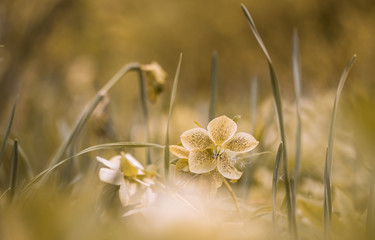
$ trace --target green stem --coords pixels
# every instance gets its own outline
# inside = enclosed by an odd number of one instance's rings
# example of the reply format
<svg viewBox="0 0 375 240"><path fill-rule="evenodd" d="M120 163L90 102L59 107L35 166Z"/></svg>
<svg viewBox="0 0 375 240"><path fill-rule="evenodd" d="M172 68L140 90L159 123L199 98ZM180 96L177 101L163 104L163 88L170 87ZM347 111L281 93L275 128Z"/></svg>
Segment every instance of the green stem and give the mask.
<svg viewBox="0 0 375 240"><path fill-rule="evenodd" d="M145 134L145 138L146 142L150 142L149 125L149 118L147 104L146 82L144 75L144 74L141 68L137 68L138 73L140 82L140 91L141 101L144 119L143 125ZM146 156L147 154L146 160L147 158L147 163L149 166L152 162L151 161L151 152L149 148L147 148L146 151Z"/></svg>
<svg viewBox="0 0 375 240"><path fill-rule="evenodd" d="M216 112L217 99L218 87L218 73L217 54L215 50L212 54L211 72L210 87L210 96L209 115L209 121L210 121L215 118Z"/></svg>
<svg viewBox="0 0 375 240"><path fill-rule="evenodd" d="M146 95L144 94L145 90L145 80L139 63L129 63L120 69L97 93L93 100L89 103L80 116L74 126L71 132L68 137L61 146L56 154L53 158L49 165L49 167L53 166L62 160L64 155L69 147L70 146L77 141L79 135L82 129L97 106L101 103L108 92L121 78L129 72L135 70L139 72L140 76L141 94L142 100L143 112L145 116L145 124L144 122L147 143L149 139L148 128L148 114L146 102Z"/></svg>
<svg viewBox="0 0 375 240"><path fill-rule="evenodd" d="M9 184L10 192L10 200L12 200L14 196L15 192L16 185L17 181L18 165L18 142L16 139L14 142L13 151L11 159L10 174Z"/></svg>
<svg viewBox="0 0 375 240"><path fill-rule="evenodd" d="M226 187L230 193L234 203L240 220L242 220L242 217L239 206L236 196L233 190L228 182L224 177L223 180L223 181Z"/></svg>

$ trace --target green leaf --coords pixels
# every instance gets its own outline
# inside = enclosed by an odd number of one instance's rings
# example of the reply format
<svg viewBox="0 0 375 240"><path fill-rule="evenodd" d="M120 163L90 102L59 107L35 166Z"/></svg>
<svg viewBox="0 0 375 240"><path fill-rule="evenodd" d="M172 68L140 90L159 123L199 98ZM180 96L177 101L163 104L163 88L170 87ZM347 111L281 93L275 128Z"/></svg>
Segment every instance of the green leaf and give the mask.
<svg viewBox="0 0 375 240"><path fill-rule="evenodd" d="M82 112L80 116L77 120L74 126L67 139L63 143L60 147L58 151L51 161L49 165L50 167L60 162L67 150L70 146L75 145L80 133L87 122L89 118L100 102L102 102L107 93L124 75L130 71L135 70L139 70L140 68L139 63L129 63L122 67L103 87L98 91L96 95L88 104Z"/></svg>
<svg viewBox="0 0 375 240"><path fill-rule="evenodd" d="M272 219L274 227L276 226L276 200L277 188L277 184L279 176L280 163L281 163L283 147L283 143L281 142L280 142L277 153L276 157L275 162L273 173L272 188Z"/></svg>
<svg viewBox="0 0 375 240"><path fill-rule="evenodd" d="M323 216L324 232L326 237L329 237L331 233L332 217L332 201L331 184L332 162L333 149L334 139L333 134L334 136L334 131L336 116L337 108L342 91L344 85L347 78L348 74L354 63L356 59L356 55L354 55L347 64L341 76L338 88L337 87L336 95L333 106L329 130L329 134L327 143L325 164L324 173L324 185Z"/></svg>
<svg viewBox="0 0 375 240"><path fill-rule="evenodd" d="M18 141L16 140L15 139L14 143L12 155L10 163L10 177L9 181L10 195L11 199L13 199L15 193L17 181L18 171Z"/></svg>
<svg viewBox="0 0 375 240"><path fill-rule="evenodd" d="M366 232L370 240L375 238L375 227L374 229L375 221L375 168L372 172L370 182L371 180L370 187L369 199L368 202L367 215Z"/></svg>
<svg viewBox="0 0 375 240"><path fill-rule="evenodd" d="M13 122L15 113L16 107L18 100L18 96L17 96L14 102L11 113L8 123L8 124L4 137L0 150L0 166L2 162L2 157L8 138Z"/></svg>
<svg viewBox="0 0 375 240"><path fill-rule="evenodd" d="M212 54L211 70L210 89L210 95L209 114L209 121L210 121L215 118L216 112L217 101L218 89L218 65L217 54L215 50Z"/></svg>
<svg viewBox="0 0 375 240"><path fill-rule="evenodd" d="M169 157L169 129L171 118L172 113L174 105L177 89L180 71L181 64L182 60L182 54L181 52L179 59L175 76L170 100L170 104L168 118L166 133L165 151L164 156L164 172L166 181L168 181L169 177L169 166L170 162Z"/></svg>
<svg viewBox="0 0 375 240"><path fill-rule="evenodd" d="M141 68L137 68L139 77L140 85L140 95L142 107L143 117L143 126L145 134L145 138L146 142L149 142L150 140L149 121L149 117L147 103L147 98L146 81L144 75L144 74ZM146 151L147 160L147 164L151 164L151 153L149 148L147 148Z"/></svg>
<svg viewBox="0 0 375 240"><path fill-rule="evenodd" d="M293 236L297 240L298 236L296 221L293 203L291 196L291 190L289 178L288 167L287 149L286 144L286 139L284 123L283 117L281 96L280 92L279 85L273 65L271 59L260 35L250 14L246 8L242 3L241 5L242 9L246 17L250 27L257 41L263 52L266 57L269 69L270 75L271 84L274 100L276 108L276 114L281 140L283 143L283 162L285 178L286 197L287 201L288 211L288 215L289 231Z"/></svg>
<svg viewBox="0 0 375 240"><path fill-rule="evenodd" d="M301 71L299 54L299 50L297 30L295 30L293 34L293 50L292 54L293 58L293 72L294 86L296 97L296 112L297 116L296 137L296 142L294 173L294 185L292 189L291 187L292 193L292 199L294 210L295 212L296 204L296 198L298 182L299 175L300 171L301 159L302 132L301 116L300 112L301 84Z"/></svg>
<svg viewBox="0 0 375 240"><path fill-rule="evenodd" d="M251 81L250 100L250 104L251 122L251 133L254 133L255 131L255 126L257 115L257 110L258 92L258 80L259 79L255 78Z"/></svg>

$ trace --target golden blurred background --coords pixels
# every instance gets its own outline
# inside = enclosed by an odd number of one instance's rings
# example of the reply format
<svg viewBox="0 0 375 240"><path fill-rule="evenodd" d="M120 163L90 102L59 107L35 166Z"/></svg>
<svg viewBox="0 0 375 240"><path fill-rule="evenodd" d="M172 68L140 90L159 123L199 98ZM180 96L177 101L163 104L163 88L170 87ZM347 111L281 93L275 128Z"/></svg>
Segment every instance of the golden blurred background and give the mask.
<svg viewBox="0 0 375 240"><path fill-rule="evenodd" d="M132 62L146 64L157 61L169 75L164 91L155 102L148 102L150 125L150 142L164 145L170 94L179 56L183 52L182 65L174 110L170 127L170 144L177 144L181 133L195 126L194 120L207 127L210 91L211 56L214 50L218 56L219 82L217 115L240 116L239 131L251 132L260 143L255 152L265 152L249 170L250 174L238 183L247 189L243 195L243 208L250 212L257 207L265 207L266 214L270 214L273 169L275 153L280 140L273 107L267 62L249 27L238 1L228 0L180 0L138 1L122 0L1 0L0 5L0 138L4 136L15 99L19 96L10 139L17 138L35 174L44 170L61 144L68 135L81 112L102 86L125 64ZM337 117L332 182L334 195L333 204L335 216L340 219L336 232L345 235L344 226L349 233L347 239L364 233L368 205L371 169L375 169L374 159L375 111L375 4L373 0L327 1L302 0L264 1L244 0L243 4L248 8L269 51L279 80L283 99L290 170L295 160L296 109L292 70L292 37L294 29L298 29L302 75L301 117L302 121L302 158L301 173L298 185L298 219L300 226L315 225L299 231L313 239L321 231L324 161L330 119L336 88L345 65L355 53L358 57L344 88ZM97 200L103 193L97 174L98 163L93 158L97 155L110 158L112 151L102 151L79 157L84 160L69 169L82 170L67 176L74 176L65 189L59 181L59 170L52 178L52 184L45 184L25 206L29 222L33 223L34 235L41 239L49 239L77 233L81 223L96 224L86 220L98 213L120 210ZM109 92L107 105L103 105L93 115L81 135L76 152L86 147L106 142L126 141L145 142L138 76L130 72ZM6 191L12 145L8 144L5 150L0 189ZM3 216L12 216L8 222L0 226L0 230L7 229L11 240L14 232L27 235L27 231L19 231L17 216L11 211ZM117 239L123 239L123 234L132 229L121 230L126 219L119 221L108 218ZM251 81L258 78L256 118L251 113ZM108 239L107 231L93 227L83 232L96 239ZM246 228L250 232L269 232L270 218L264 222L261 216L260 229ZM140 162L145 163L145 150L130 150ZM163 162L163 151L152 150L153 161ZM28 181L21 161L19 186ZM278 194L278 211L283 213L282 194ZM71 232L55 228L67 225ZM77 211L70 211L74 203ZM46 204L50 212L44 213Z"/></svg>
<svg viewBox="0 0 375 240"><path fill-rule="evenodd" d="M224 0L208 1L174 1L170 0L148 1L110 0L106 1L64 0L5 0L0 3L0 113L0 131L5 131L13 102L19 93L19 98L12 135L19 138L21 144L38 169L43 167L61 142L86 104L114 73L125 64L134 61L142 63L159 62L169 75L166 90L156 104L150 104L150 120L157 123L151 125L161 136L150 135L154 142L163 143L164 126L160 125L159 119L165 120L172 82L180 51L184 54L173 122L175 130L171 132L173 141L177 141L181 130L186 130L186 126L179 128L181 122L188 121L191 127L195 119L203 125L207 124L211 55L214 50L218 53L219 81L218 115L225 114L229 116L242 115L245 119L249 117L250 80L258 76L260 102L271 94L268 71L265 59L251 32L240 7L240 2ZM340 75L346 63L355 52L359 59L349 77L344 93L359 86L364 89L364 98L370 97L375 87L373 63L375 59L375 5L372 0L340 1L335 0L319 1L308 0L262 1L247 0L243 2L250 11L274 62L281 86L282 96L292 101L294 97L292 73L292 34L294 29L298 29L302 67L303 96L312 96L336 89ZM139 97L139 87L135 75L129 74L110 93L111 102L109 108L114 134L92 140L84 145L96 144L101 141L135 140L132 132L140 133L133 125L142 120Z"/></svg>

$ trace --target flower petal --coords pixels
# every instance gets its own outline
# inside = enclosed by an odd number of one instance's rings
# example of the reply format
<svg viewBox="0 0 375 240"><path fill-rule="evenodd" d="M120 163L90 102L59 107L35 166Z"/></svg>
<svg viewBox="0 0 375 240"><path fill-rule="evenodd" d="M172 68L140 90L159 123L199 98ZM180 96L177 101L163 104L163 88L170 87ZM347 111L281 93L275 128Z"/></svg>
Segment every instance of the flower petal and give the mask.
<svg viewBox="0 0 375 240"><path fill-rule="evenodd" d="M200 128L194 128L184 132L181 136L181 141L183 145L186 149L190 151L197 150L203 150L209 147L213 147L214 144L210 138L208 134L207 130Z"/></svg>
<svg viewBox="0 0 375 240"><path fill-rule="evenodd" d="M144 170L144 168L130 153L126 153L125 156L128 161L135 167L139 169Z"/></svg>
<svg viewBox="0 0 375 240"><path fill-rule="evenodd" d="M252 150L253 149L257 146L259 142L251 135L247 133L242 132L238 132L240 133L235 134L229 141L224 144L224 148L231 151L239 153L247 152Z"/></svg>
<svg viewBox="0 0 375 240"><path fill-rule="evenodd" d="M223 154L221 158L218 159L217 166L218 170L225 178L232 179L238 179L242 176L242 172L240 172L235 168L233 163L232 162L227 156L227 154Z"/></svg>
<svg viewBox="0 0 375 240"><path fill-rule="evenodd" d="M188 159L179 159L176 164L175 169L176 171L189 172L190 172L188 163Z"/></svg>
<svg viewBox="0 0 375 240"><path fill-rule="evenodd" d="M101 168L99 172L99 177L101 181L105 182L110 184L119 185L124 181L123 176L121 172L117 170L106 168Z"/></svg>
<svg viewBox="0 0 375 240"><path fill-rule="evenodd" d="M217 169L216 169L212 171L211 170L210 174L215 183L216 187L217 188L221 187L223 182L223 177Z"/></svg>
<svg viewBox="0 0 375 240"><path fill-rule="evenodd" d="M170 145L169 148L170 152L177 156L179 158L183 158L187 159L189 154L189 152L186 148L176 145Z"/></svg>
<svg viewBox="0 0 375 240"><path fill-rule="evenodd" d="M124 155L128 163L129 163L134 167L137 169L137 175L145 175L144 170L143 172L144 168L131 154L127 153Z"/></svg>
<svg viewBox="0 0 375 240"><path fill-rule="evenodd" d="M150 206L154 201L155 203L156 197L157 196L155 192L153 192L151 188L147 188L143 194L142 195L140 201L141 205L146 206Z"/></svg>
<svg viewBox="0 0 375 240"><path fill-rule="evenodd" d="M133 182L126 181L126 186L128 189L129 195L132 196L136 194L137 192L137 183Z"/></svg>
<svg viewBox="0 0 375 240"><path fill-rule="evenodd" d="M135 177L141 173L142 174L143 174L142 170L141 170L135 166L134 166L132 161L123 153L122 154L122 158L123 156L122 163L122 172L125 177ZM136 161L135 158L134 160Z"/></svg>
<svg viewBox="0 0 375 240"><path fill-rule="evenodd" d="M214 119L209 123L207 128L208 130L209 135L214 141L217 145L220 145L228 140L234 135L237 130L237 124L231 119L224 115Z"/></svg>
<svg viewBox="0 0 375 240"><path fill-rule="evenodd" d="M190 152L188 159L189 167L190 171L194 173L205 173L210 171L216 168L217 161L216 160L213 156L213 154L212 150L208 149L207 150L201 151L194 151Z"/></svg>
<svg viewBox="0 0 375 240"><path fill-rule="evenodd" d="M128 187L125 183L124 181L124 183L120 185L119 193L119 197L121 202L123 206L125 206L129 205L130 197L129 190L128 192Z"/></svg>
<svg viewBox="0 0 375 240"><path fill-rule="evenodd" d="M191 173L189 169L188 160L186 159L179 159L176 164L174 174L174 182L177 186L184 187L185 184L189 182L189 180L197 174L193 173Z"/></svg>
<svg viewBox="0 0 375 240"><path fill-rule="evenodd" d="M216 182L211 174L212 173L206 173L204 174L200 174L195 183L196 186L195 187L198 192L198 193L206 202L213 199L215 196L217 192L217 187ZM223 178L222 175L221 178Z"/></svg>
<svg viewBox="0 0 375 240"><path fill-rule="evenodd" d="M107 160L101 157L97 156L96 159L103 164L108 167L112 169L119 169L120 167L120 162L121 156L117 155L118 156L113 157L109 160Z"/></svg>

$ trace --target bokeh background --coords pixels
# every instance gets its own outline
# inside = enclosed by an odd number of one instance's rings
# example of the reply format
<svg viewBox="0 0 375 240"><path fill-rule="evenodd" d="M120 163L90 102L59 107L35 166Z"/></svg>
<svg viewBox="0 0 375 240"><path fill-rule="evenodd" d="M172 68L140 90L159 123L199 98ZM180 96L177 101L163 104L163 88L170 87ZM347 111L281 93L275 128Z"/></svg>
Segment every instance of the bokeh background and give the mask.
<svg viewBox="0 0 375 240"><path fill-rule="evenodd" d="M86 104L114 73L125 64L131 62L149 63L156 60L169 75L165 91L155 104L150 103L152 133L151 140L158 143L164 143L165 121L172 82L180 52L184 53L175 111L172 121L171 139L177 143L179 134L194 125L195 120L206 126L208 111L210 70L212 50L217 52L219 61L219 82L218 115L224 114L231 116L239 114L248 120L250 115L250 81L255 77L259 78L258 85L259 106L271 93L266 61L249 28L238 1L218 0L199 1L195 0L183 1L163 0L155 1L139 0L135 1L125 0L92 1L78 0L2 0L0 4L0 101L0 131L5 131L13 102L19 96L12 137L17 137L36 169L43 169L64 138ZM359 112L355 116L366 115L368 110L357 109L358 94L372 110L371 97L374 91L375 31L375 5L372 0L340 1L335 0L319 1L309 0L259 1L247 0L243 2L250 11L274 62L281 86L282 96L287 101L294 101L291 46L293 29L298 29L302 68L303 96L321 99L336 88L340 76L346 63L355 52L359 59L350 75L344 91L343 101L351 102L350 114L354 108ZM138 81L135 74L129 74L110 93L110 102L107 112L112 129L103 134L95 132L95 122L87 131L81 147L108 141L134 141L143 139L142 127L137 125L142 120ZM242 130L249 130L251 124L244 121ZM321 104L330 108L333 101L333 94L332 99ZM327 133L327 127L321 127L322 132Z"/></svg>
<svg viewBox="0 0 375 240"><path fill-rule="evenodd" d="M270 234L271 213L272 173L276 151L280 140L273 107L267 62L250 29L238 1L230 0L158 0L0 0L0 140L4 137L13 104L18 95L17 108L9 139L17 139L22 150L17 188L21 188L31 178L26 174L31 168L35 174L45 169L61 144L68 135L80 113L101 87L124 65L131 62L146 64L157 61L169 75L164 90L155 102L148 101L151 142L164 145L170 94L179 56L183 52L182 65L174 110L170 127L170 144L178 144L180 133L196 126L194 121L207 126L210 94L211 55L214 50L218 54L219 80L217 115L240 116L239 130L252 133L260 143L254 152L266 152L250 165L240 182L232 185L240 198L249 227L244 238L265 239L264 234ZM322 230L323 172L329 124L336 88L345 65L355 53L358 57L344 87L337 115L332 181L334 219L333 228L339 239L362 239L365 235L371 173L375 167L374 155L375 117L375 4L373 0L282 0L244 0L270 53L280 84L284 108L288 152L291 174L295 158L296 110L292 71L292 37L294 29L298 31L302 72L302 93L301 108L302 130L302 163L297 192L297 221L300 227L301 239L317 239ZM132 234L154 231L135 231L127 218L119 218L122 213L116 191L99 182L96 155L110 158L116 151L100 151L80 157L54 172L48 182L32 192L32 198L20 201L21 209L12 209L0 195L0 207L5 206L0 223L0 234L5 239L101 239L121 239ZM85 127L75 151L100 143L120 141L145 141L138 75L130 72L108 94L107 105L99 107ZM4 193L9 185L9 161L13 144L8 144L2 157L0 173L0 193ZM175 229L168 225L173 235L159 239L176 239L176 235L196 238L200 231L183 226ZM283 188L279 185L277 204L281 224L286 230L285 205L283 201ZM230 227L212 230L211 239L228 239L234 228ZM252 107L251 83L256 77L258 81L256 112ZM162 163L163 150L152 150L153 162ZM130 151L140 162L145 163L145 150ZM228 195L224 188L218 196L219 208L233 205L221 204ZM222 211L220 216L226 218L229 211Z"/></svg>

